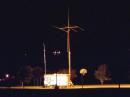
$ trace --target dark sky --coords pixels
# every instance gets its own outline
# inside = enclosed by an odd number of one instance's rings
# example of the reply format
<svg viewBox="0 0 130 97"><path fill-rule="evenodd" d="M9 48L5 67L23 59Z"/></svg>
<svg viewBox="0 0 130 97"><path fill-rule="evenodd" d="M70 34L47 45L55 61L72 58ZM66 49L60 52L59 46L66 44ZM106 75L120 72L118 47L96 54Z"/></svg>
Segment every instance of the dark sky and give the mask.
<svg viewBox="0 0 130 97"><path fill-rule="evenodd" d="M115 71L125 70L129 63L128 59L130 59L128 54L129 54L130 40L129 35L130 29L130 3L125 1L105 0L44 0L40 1L34 0L23 0L19 1L19 0L14 1L10 0L0 1L0 10L1 8L0 14L1 18L0 19L0 72L10 72L17 71L19 67L26 63L41 66L43 65L43 54L42 50L43 50L42 42L46 43L47 60L48 68L52 68L67 67L65 58L66 54L66 33L54 28L54 26L63 27L67 22L67 11L69 6L70 12L70 21L72 25L77 25L85 29L85 31L71 32L71 40L72 62L73 66L71 67L78 69L82 67L95 68L96 64L104 63L109 64L111 68ZM55 50L60 50L62 55L57 56L53 56L52 52ZM25 60L24 54L27 50L28 56Z"/></svg>

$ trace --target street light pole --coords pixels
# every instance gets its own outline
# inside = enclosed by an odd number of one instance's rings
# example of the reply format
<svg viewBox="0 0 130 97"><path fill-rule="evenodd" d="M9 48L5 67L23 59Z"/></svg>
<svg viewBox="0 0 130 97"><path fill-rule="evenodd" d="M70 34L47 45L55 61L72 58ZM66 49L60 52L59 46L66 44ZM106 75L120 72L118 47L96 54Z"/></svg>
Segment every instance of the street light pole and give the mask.
<svg viewBox="0 0 130 97"><path fill-rule="evenodd" d="M46 49L45 46L44 42L43 41L43 46L44 58L44 73L46 76L46 50L44 49Z"/></svg>

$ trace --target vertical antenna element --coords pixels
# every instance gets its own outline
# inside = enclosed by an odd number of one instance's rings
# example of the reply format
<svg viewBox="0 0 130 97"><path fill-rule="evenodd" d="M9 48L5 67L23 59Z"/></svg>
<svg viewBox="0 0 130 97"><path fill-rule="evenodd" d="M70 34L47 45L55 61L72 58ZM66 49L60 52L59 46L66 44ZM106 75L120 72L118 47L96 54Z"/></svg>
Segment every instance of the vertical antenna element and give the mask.
<svg viewBox="0 0 130 97"><path fill-rule="evenodd" d="M68 28L70 25L70 20L69 11L69 7L68 9Z"/></svg>

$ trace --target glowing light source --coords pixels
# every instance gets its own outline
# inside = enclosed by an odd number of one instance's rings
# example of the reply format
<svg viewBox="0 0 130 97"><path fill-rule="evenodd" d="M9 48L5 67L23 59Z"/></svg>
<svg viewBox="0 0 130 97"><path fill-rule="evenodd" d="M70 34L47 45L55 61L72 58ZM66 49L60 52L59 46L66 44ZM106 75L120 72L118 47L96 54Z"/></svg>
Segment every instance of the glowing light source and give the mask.
<svg viewBox="0 0 130 97"><path fill-rule="evenodd" d="M53 85L62 86L67 86L68 84L68 74L48 74L44 75L44 85L47 86L55 86Z"/></svg>
<svg viewBox="0 0 130 97"><path fill-rule="evenodd" d="M58 51L54 51L53 53L54 55L58 55L62 52Z"/></svg>
<svg viewBox="0 0 130 97"><path fill-rule="evenodd" d="M5 77L8 78L11 76L9 74L5 74Z"/></svg>
<svg viewBox="0 0 130 97"><path fill-rule="evenodd" d="M87 75L87 69L83 69L85 68L81 69L80 70L80 74L84 76L86 73Z"/></svg>

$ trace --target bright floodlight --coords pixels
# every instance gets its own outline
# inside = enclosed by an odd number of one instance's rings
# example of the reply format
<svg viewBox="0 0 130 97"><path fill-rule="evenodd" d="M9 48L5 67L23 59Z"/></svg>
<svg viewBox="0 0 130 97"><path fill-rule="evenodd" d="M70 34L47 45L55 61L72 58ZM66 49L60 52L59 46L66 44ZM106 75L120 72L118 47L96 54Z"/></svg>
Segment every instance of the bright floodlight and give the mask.
<svg viewBox="0 0 130 97"><path fill-rule="evenodd" d="M48 74L44 75L44 85L47 86L56 86L54 85L61 86L67 86L68 84L68 74Z"/></svg>

